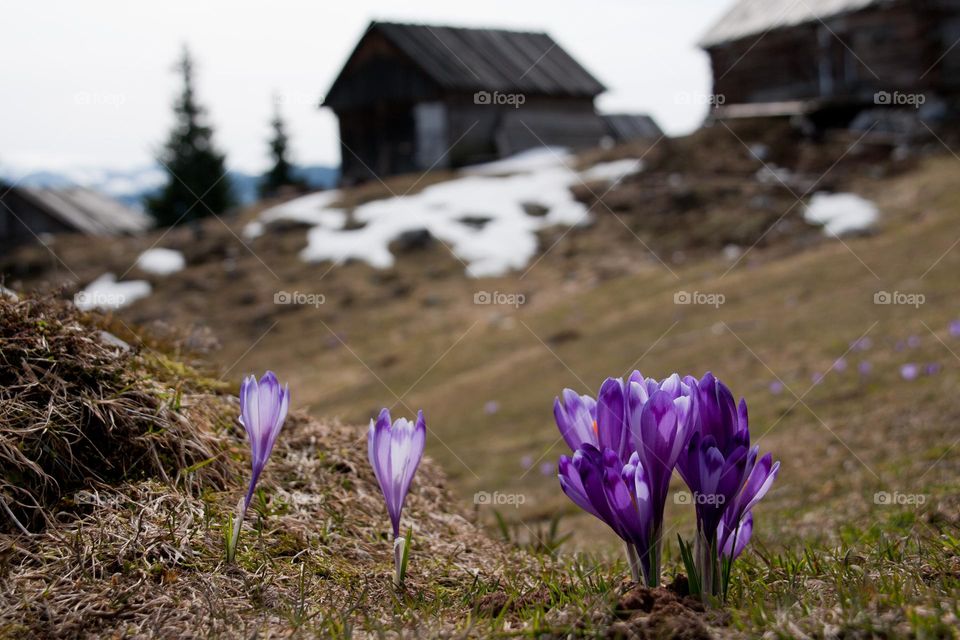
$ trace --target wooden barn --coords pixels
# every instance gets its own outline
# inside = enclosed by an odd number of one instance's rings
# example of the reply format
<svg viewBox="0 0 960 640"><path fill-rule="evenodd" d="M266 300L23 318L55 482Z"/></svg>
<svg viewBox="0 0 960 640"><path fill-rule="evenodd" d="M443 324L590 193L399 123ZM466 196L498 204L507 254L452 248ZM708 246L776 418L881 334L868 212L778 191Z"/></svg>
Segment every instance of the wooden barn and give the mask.
<svg viewBox="0 0 960 640"><path fill-rule="evenodd" d="M71 233L99 236L136 234L147 230L152 224L150 218L144 213L130 208L98 192L81 187L43 188L8 186L0 183L0 246L5 248L20 244L35 242L50 234Z"/></svg>
<svg viewBox="0 0 960 640"><path fill-rule="evenodd" d="M946 0L739 0L709 31L699 44L710 56L713 75L713 94L720 116L790 115L828 109L852 115L866 106L914 106L956 96L960 82L960 1Z"/></svg>
<svg viewBox="0 0 960 640"><path fill-rule="evenodd" d="M543 145L579 148L598 144L611 130L596 112L593 99L606 88L546 33L372 22L327 93L322 105L331 108L339 118L343 181L348 184L380 176L458 166L492 160Z"/></svg>

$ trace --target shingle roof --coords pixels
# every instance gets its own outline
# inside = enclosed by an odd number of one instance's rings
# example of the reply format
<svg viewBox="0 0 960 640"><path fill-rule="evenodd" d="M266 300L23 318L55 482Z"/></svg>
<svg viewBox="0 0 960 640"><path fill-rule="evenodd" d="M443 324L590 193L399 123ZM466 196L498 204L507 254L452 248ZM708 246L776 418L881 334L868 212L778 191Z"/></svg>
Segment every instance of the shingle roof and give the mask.
<svg viewBox="0 0 960 640"><path fill-rule="evenodd" d="M888 3L892 0L739 0L702 38L699 43L700 47L707 48L753 35L758 35L774 29L802 24L860 10L876 4Z"/></svg>
<svg viewBox="0 0 960 640"><path fill-rule="evenodd" d="M377 30L408 56L432 79L444 88L469 92L483 90L557 96L595 96L605 91L605 87L546 33L379 22L373 22L367 32Z"/></svg>
<svg viewBox="0 0 960 640"><path fill-rule="evenodd" d="M58 219L68 226L78 231L92 235L111 235L142 232L151 226L151 220L144 213L127 207L113 199L98 192L80 187L68 187L66 188L19 188L20 192L31 198L51 215Z"/></svg>
<svg viewBox="0 0 960 640"><path fill-rule="evenodd" d="M613 136L619 141L625 141L637 139L654 139L663 135L663 131L651 116L644 114L606 114L602 117Z"/></svg>

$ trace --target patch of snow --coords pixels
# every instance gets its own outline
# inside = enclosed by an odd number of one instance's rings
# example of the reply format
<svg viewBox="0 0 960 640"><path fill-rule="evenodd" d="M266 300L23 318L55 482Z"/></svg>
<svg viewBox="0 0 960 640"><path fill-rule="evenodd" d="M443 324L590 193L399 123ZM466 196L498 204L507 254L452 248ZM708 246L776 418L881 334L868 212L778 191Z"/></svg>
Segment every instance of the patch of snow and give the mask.
<svg viewBox="0 0 960 640"><path fill-rule="evenodd" d="M876 222L879 212L875 204L855 194L849 193L818 193L813 195L805 210L805 219L810 222L823 225L826 234L836 236L868 229Z"/></svg>
<svg viewBox="0 0 960 640"><path fill-rule="evenodd" d="M242 234L246 239L251 240L258 238L265 232L265 225L257 219L247 224L242 230Z"/></svg>
<svg viewBox="0 0 960 640"><path fill-rule="evenodd" d="M749 155L751 159L756 159L762 162L766 161L770 153L770 148L766 144L760 143L756 143L748 146Z"/></svg>
<svg viewBox="0 0 960 640"><path fill-rule="evenodd" d="M102 330L97 333L97 336L102 344L109 346L115 347L122 351L130 351L132 346L115 335L107 331Z"/></svg>
<svg viewBox="0 0 960 640"><path fill-rule="evenodd" d="M585 181L594 180L599 181L604 180L610 182L618 182L626 176L641 172L643 169L643 161L639 159L629 158L597 164L581 172L581 176Z"/></svg>
<svg viewBox="0 0 960 640"><path fill-rule="evenodd" d="M326 208L333 202L340 198L341 194L340 190L327 190L300 197L270 208L262 212L257 219L249 223L244 227L243 236L249 239L254 239L262 235L270 223L285 221L295 222L313 226L321 226L331 229L341 229L348 219L345 210Z"/></svg>
<svg viewBox="0 0 960 640"><path fill-rule="evenodd" d="M141 254L137 260L137 267L145 272L157 275L167 275L178 272L185 268L186 264L185 258L181 252L175 250L163 248L151 248Z"/></svg>
<svg viewBox="0 0 960 640"><path fill-rule="evenodd" d="M526 266L538 250L537 231L556 225L580 225L589 222L587 207L573 198L569 188L581 180L570 166L573 157L563 150L539 149L465 171L458 178L426 187L420 193L367 202L353 209L353 219L362 226L356 229L343 229L347 215L343 210L328 207L340 197L340 192L331 191L308 195L274 207L264 212L244 229L246 237L255 237L265 232L270 221L293 220L313 225L307 234L308 245L300 254L307 262L361 260L376 268L388 268L395 263L388 244L406 232L426 229L467 265L467 275L474 277L495 277ZM542 215L529 215L530 207L547 212ZM470 223L481 217L486 221L482 226Z"/></svg>
<svg viewBox="0 0 960 640"><path fill-rule="evenodd" d="M503 159L473 166L464 169L463 173L473 175L501 175L517 173L528 173L543 169L561 166L565 167L570 165L574 159L572 154L567 149L560 147L542 147L521 152Z"/></svg>
<svg viewBox="0 0 960 640"><path fill-rule="evenodd" d="M523 268L535 254L538 246L536 231L554 225L577 225L587 222L587 208L573 198L569 188L578 178L567 166L555 166L504 177L472 175L430 186L418 194L373 201L354 209L354 218L365 225L361 228L347 231L316 227L308 232L308 245L300 255L307 261L358 259L382 269L393 265L394 259L388 248L390 242L406 231L425 229L442 242L460 259L467 264L467 274L473 277L492 277ZM462 219L470 216L482 216L491 220L479 229L464 223ZM524 204L536 204L548 212L542 216L529 216L524 209Z"/></svg>
<svg viewBox="0 0 960 640"><path fill-rule="evenodd" d="M770 164L764 166L755 173L756 180L762 184L786 184L793 177L789 169Z"/></svg>
<svg viewBox="0 0 960 640"><path fill-rule="evenodd" d="M126 306L142 298L149 296L152 291L151 285L147 281L141 280L118 282L114 274L107 272L92 282L83 290L74 295L74 303L80 310L105 309L118 309Z"/></svg>

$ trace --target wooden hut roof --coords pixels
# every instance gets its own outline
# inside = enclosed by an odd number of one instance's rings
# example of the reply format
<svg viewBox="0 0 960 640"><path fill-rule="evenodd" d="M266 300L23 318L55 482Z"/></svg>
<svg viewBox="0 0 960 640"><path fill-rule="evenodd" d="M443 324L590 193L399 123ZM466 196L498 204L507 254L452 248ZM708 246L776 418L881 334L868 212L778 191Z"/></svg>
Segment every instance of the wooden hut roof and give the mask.
<svg viewBox="0 0 960 640"><path fill-rule="evenodd" d="M605 87L546 33L379 22L372 22L354 53L359 50L364 40L371 32L378 31L406 55L436 83L445 89L469 92L483 90L563 97L593 97L605 91ZM328 93L324 104L330 103L344 72L342 71Z"/></svg>
<svg viewBox="0 0 960 640"><path fill-rule="evenodd" d="M143 232L151 226L151 221L145 213L130 208L111 198L91 189L79 187L53 188L21 188L17 191L51 216L67 226L80 232L92 235L113 235Z"/></svg>
<svg viewBox="0 0 960 640"><path fill-rule="evenodd" d="M751 36L759 35L771 30L803 24L861 10L878 4L890 4L892 0L740 0L700 39L699 46L705 49Z"/></svg>

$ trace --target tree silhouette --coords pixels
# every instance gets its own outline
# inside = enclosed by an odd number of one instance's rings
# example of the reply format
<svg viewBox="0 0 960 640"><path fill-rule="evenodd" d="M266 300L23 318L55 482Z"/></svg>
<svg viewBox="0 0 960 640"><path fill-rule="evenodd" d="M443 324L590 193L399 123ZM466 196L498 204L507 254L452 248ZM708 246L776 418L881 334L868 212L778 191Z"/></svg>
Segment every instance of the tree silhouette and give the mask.
<svg viewBox="0 0 960 640"><path fill-rule="evenodd" d="M145 204L159 226L170 226L194 220L214 214L222 214L234 204L229 178L225 174L225 156L217 151L213 143L213 129L205 121L206 110L197 103L194 84L194 64L188 49L184 47L181 59L177 65L177 71L183 76L183 89L174 104L175 124L167 141L157 159L167 174L167 183L158 194L146 197Z"/></svg>
<svg viewBox="0 0 960 640"><path fill-rule="evenodd" d="M269 197L277 194L281 188L288 186L303 187L303 182L295 178L293 174L293 168L288 159L288 148L289 138L286 132L286 128L278 107L275 107L274 117L271 121L272 137L269 142L270 155L273 160L273 166L263 177L259 186L260 197Z"/></svg>

